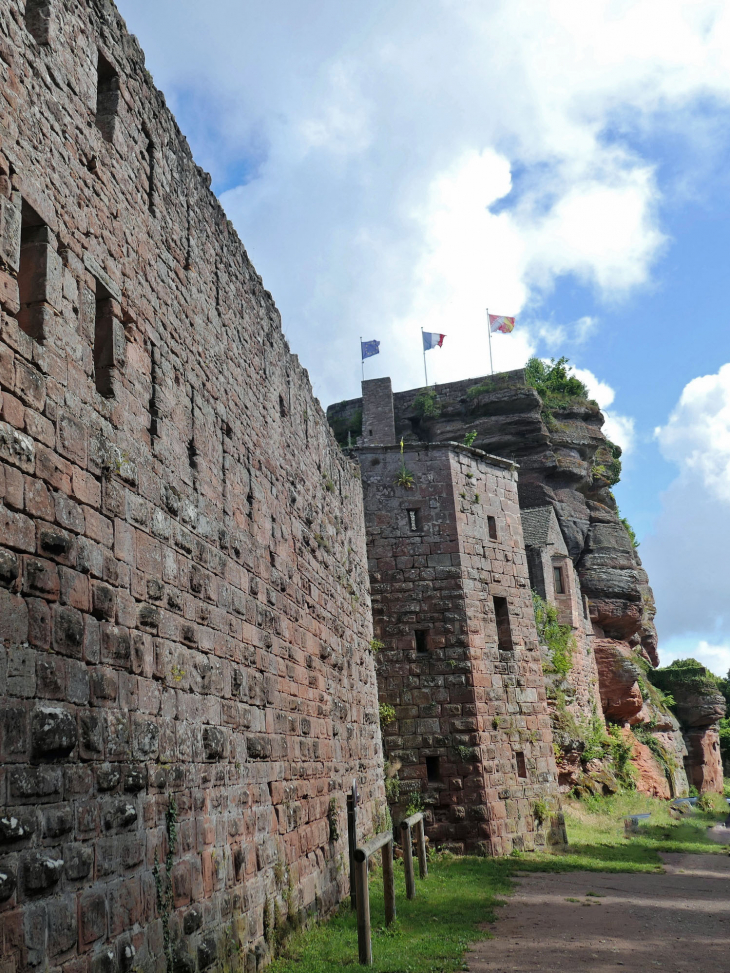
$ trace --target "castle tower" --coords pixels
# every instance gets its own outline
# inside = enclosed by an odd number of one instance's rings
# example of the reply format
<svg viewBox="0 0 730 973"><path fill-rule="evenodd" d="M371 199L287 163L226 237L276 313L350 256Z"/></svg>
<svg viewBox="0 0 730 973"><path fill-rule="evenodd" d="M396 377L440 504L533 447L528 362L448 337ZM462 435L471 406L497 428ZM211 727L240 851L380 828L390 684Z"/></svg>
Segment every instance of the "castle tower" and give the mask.
<svg viewBox="0 0 730 973"><path fill-rule="evenodd" d="M401 806L418 794L428 810L428 832L432 840L461 849L497 855L541 846L546 840L537 801L557 794L556 768L517 497L517 469L512 462L452 443L395 445L395 429L383 420L392 410L390 382L363 382L363 438L369 440L357 449L362 474L375 635L383 646L378 652L379 702L394 709L395 718L385 709L384 743L390 762L400 764Z"/></svg>

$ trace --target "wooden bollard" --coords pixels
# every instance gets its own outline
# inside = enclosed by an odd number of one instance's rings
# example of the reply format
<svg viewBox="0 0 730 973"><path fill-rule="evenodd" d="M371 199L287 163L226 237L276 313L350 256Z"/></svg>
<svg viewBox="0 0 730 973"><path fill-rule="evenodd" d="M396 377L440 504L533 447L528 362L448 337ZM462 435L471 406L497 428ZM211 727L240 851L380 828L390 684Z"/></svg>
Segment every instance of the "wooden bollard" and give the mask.
<svg viewBox="0 0 730 973"><path fill-rule="evenodd" d="M368 861L373 854L382 849L382 866L384 889L385 921L388 926L394 921L396 915L393 858L393 837L391 832L383 832L361 847L355 849L354 855L359 963L363 965L372 965L372 952L368 873Z"/></svg>
<svg viewBox="0 0 730 973"><path fill-rule="evenodd" d="M411 827L407 820L401 823L405 882L407 899L411 900L415 898L416 891L412 849L412 836Z"/></svg>
<svg viewBox="0 0 730 973"><path fill-rule="evenodd" d="M361 862L356 857L354 866L355 870L357 922L359 964L372 966L372 951L368 875L368 859L364 856Z"/></svg>
<svg viewBox="0 0 730 973"><path fill-rule="evenodd" d="M417 835L417 848L419 864L419 871L421 879L427 878L428 872L425 836L425 823L422 816L418 823L416 835Z"/></svg>

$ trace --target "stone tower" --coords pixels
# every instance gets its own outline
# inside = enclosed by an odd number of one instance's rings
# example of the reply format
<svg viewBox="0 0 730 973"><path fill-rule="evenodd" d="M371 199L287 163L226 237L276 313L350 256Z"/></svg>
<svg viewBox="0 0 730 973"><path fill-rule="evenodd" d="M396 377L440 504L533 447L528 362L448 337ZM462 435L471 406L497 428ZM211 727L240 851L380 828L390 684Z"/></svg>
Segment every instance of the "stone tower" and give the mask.
<svg viewBox="0 0 730 973"><path fill-rule="evenodd" d="M378 652L379 702L394 709L395 719L383 727L389 760L399 763L403 805L414 795L429 809L429 834L434 841L460 849L498 855L544 845L546 834L536 802L557 794L556 766L517 497L517 470L512 462L452 443L395 444L390 380L363 382L363 445L356 450L362 474L375 635L382 645Z"/></svg>

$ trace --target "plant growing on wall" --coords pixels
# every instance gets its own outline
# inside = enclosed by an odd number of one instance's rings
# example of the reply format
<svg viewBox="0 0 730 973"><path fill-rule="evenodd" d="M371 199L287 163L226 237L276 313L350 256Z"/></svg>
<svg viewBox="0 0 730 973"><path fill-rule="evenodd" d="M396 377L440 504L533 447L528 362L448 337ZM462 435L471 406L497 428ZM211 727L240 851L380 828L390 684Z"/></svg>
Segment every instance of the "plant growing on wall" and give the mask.
<svg viewBox="0 0 730 973"><path fill-rule="evenodd" d="M400 446L401 458L399 470L395 480L396 485L409 489L413 489L415 482L415 478L413 473L409 470L405 464L404 455L404 441L401 437Z"/></svg>
<svg viewBox="0 0 730 973"><path fill-rule="evenodd" d="M573 655L577 647L576 639L570 626L559 624L557 607L544 600L537 592L533 590L533 605L538 636L540 642L549 648L549 662L545 664L545 671L555 673L564 676L571 670L573 663Z"/></svg>

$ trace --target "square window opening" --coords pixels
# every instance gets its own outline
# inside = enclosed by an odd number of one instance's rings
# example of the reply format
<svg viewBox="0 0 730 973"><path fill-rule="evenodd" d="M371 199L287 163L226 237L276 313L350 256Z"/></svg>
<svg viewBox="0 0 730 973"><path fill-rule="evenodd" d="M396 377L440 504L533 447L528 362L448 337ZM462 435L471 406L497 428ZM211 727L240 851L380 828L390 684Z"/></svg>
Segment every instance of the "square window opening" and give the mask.
<svg viewBox="0 0 730 973"><path fill-rule="evenodd" d="M553 566L554 589L556 594L565 594L565 586L562 566Z"/></svg>
<svg viewBox="0 0 730 973"><path fill-rule="evenodd" d="M414 634L416 647L416 652L419 654L426 654L428 651L427 638L428 634L427 630L420 629L422 630L414 630Z"/></svg>
<svg viewBox="0 0 730 973"><path fill-rule="evenodd" d="M515 753L517 768L517 776L524 779L528 777L525 757L524 752L517 752Z"/></svg>
<svg viewBox="0 0 730 973"><path fill-rule="evenodd" d="M103 54L99 51L97 66L97 97L95 122L104 139L111 142L114 136L115 125L119 107L119 77L116 70Z"/></svg>
<svg viewBox="0 0 730 973"><path fill-rule="evenodd" d="M412 533L420 530L421 524L421 515L419 509L415 508L416 509L408 509L407 512L409 529Z"/></svg>
<svg viewBox="0 0 730 973"><path fill-rule="evenodd" d="M441 781L440 764L440 757L436 756L427 756L425 759L428 782L437 782Z"/></svg>
<svg viewBox="0 0 730 973"><path fill-rule="evenodd" d="M498 642L498 647L500 651L511 651L513 648L508 605L507 598L496 596L493 599Z"/></svg>
<svg viewBox="0 0 730 973"><path fill-rule="evenodd" d="M498 540L497 528L496 524L496 520L494 516L489 515L487 516L488 530L489 538L494 541Z"/></svg>

